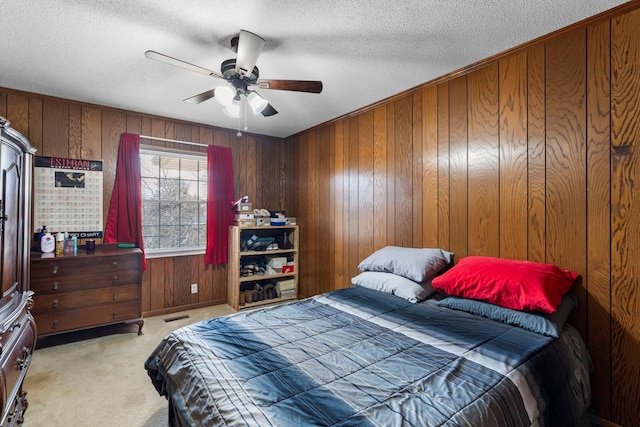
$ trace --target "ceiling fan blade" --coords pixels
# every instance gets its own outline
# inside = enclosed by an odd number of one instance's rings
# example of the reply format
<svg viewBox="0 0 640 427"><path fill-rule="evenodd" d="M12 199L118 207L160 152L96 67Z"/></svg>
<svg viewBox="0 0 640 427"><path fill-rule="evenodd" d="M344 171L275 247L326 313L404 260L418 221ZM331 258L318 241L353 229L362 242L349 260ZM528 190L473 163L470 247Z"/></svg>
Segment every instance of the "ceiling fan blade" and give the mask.
<svg viewBox="0 0 640 427"><path fill-rule="evenodd" d="M323 90L323 85L321 81L299 80L271 80L259 79L256 84L262 89L269 89L304 92L315 93L319 93Z"/></svg>
<svg viewBox="0 0 640 427"><path fill-rule="evenodd" d="M223 78L222 74L184 61L174 58L151 50L145 51L145 56L150 59L156 60L171 65L175 66L206 75L221 78Z"/></svg>
<svg viewBox="0 0 640 427"><path fill-rule="evenodd" d="M237 51L236 67L242 76L250 76L256 64L259 55L266 41L257 35L241 29L239 36Z"/></svg>
<svg viewBox="0 0 640 427"><path fill-rule="evenodd" d="M215 88L210 90L191 97L184 99L183 102L197 104L201 103L205 101L214 97L215 95Z"/></svg>
<svg viewBox="0 0 640 427"><path fill-rule="evenodd" d="M269 104L262 110L261 114L265 117L273 116L274 115L278 113L278 111L270 104Z"/></svg>

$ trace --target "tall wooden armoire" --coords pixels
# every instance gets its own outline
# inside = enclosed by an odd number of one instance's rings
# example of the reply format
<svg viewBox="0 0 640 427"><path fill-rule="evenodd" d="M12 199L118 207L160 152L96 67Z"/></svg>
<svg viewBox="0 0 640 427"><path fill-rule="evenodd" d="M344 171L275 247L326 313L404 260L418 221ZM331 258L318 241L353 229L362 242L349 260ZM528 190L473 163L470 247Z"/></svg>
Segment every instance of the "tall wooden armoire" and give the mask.
<svg viewBox="0 0 640 427"><path fill-rule="evenodd" d="M32 163L34 151L27 139L11 127L7 120L0 117L0 273L2 280L2 294L0 300L0 427L22 425L27 404L26 393L21 389L35 347L36 329L34 320L29 310L32 304L32 293L29 289L29 257L31 237L31 213Z"/></svg>

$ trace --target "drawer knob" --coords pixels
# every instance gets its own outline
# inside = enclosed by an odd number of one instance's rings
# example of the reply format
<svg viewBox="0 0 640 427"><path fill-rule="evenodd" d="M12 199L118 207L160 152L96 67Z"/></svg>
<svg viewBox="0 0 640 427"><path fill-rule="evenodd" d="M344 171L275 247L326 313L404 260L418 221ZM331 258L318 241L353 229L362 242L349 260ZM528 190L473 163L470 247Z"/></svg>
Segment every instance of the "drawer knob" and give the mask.
<svg viewBox="0 0 640 427"><path fill-rule="evenodd" d="M117 292L113 292L113 300L117 300Z"/></svg>
<svg viewBox="0 0 640 427"><path fill-rule="evenodd" d="M58 320L54 320L52 323L52 329L57 329L58 325Z"/></svg>
<svg viewBox="0 0 640 427"><path fill-rule="evenodd" d="M112 319L117 319L118 315L117 311L114 311L112 317L114 318Z"/></svg>
<svg viewBox="0 0 640 427"><path fill-rule="evenodd" d="M28 361L29 354L29 350L27 347L23 347L22 350L22 357L17 359L17 364L18 370L22 370L27 365Z"/></svg>
<svg viewBox="0 0 640 427"><path fill-rule="evenodd" d="M117 268L118 264L118 261L113 261L112 264L114 268Z"/></svg>
<svg viewBox="0 0 640 427"><path fill-rule="evenodd" d="M118 282L118 277L119 276L115 275L114 274L112 282L113 284L117 284Z"/></svg>
<svg viewBox="0 0 640 427"><path fill-rule="evenodd" d="M52 270L52 274L55 275L57 274L59 270L59 266L55 265L56 266L53 266Z"/></svg>
<svg viewBox="0 0 640 427"><path fill-rule="evenodd" d="M52 304L52 308L56 308L58 307L58 303L59 303L57 299L56 299L54 300L53 300Z"/></svg>
<svg viewBox="0 0 640 427"><path fill-rule="evenodd" d="M59 282L57 281L55 281L52 286L52 290L57 291L59 287Z"/></svg>
<svg viewBox="0 0 640 427"><path fill-rule="evenodd" d="M22 323L18 322L14 324L9 328L11 332L15 330L15 329L19 329L21 325L21 324Z"/></svg>

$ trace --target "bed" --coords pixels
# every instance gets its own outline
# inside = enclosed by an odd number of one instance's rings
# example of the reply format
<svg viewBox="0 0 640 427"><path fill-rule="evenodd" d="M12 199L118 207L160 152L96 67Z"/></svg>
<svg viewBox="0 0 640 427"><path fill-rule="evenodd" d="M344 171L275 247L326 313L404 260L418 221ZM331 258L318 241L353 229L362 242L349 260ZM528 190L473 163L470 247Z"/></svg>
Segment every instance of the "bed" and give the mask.
<svg viewBox="0 0 640 427"><path fill-rule="evenodd" d="M179 426L251 425L256 426L496 426L558 426L587 425L586 412L590 402L590 359L582 339L574 328L562 321L555 337L456 306L468 300L436 292L417 302L390 292L359 285L288 303L211 319L178 329L164 338L144 363L156 391L168 398L170 424Z"/></svg>

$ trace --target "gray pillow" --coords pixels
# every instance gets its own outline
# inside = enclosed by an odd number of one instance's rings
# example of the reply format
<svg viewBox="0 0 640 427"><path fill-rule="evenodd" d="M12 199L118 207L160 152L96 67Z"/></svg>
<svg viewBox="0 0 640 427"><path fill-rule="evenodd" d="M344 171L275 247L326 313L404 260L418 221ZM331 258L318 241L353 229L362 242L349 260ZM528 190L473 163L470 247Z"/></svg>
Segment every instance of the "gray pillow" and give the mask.
<svg viewBox="0 0 640 427"><path fill-rule="evenodd" d="M354 285L389 293L405 299L413 303L421 302L435 292L432 287L429 279L424 283L418 283L404 277L384 272L378 272L366 271L351 279Z"/></svg>
<svg viewBox="0 0 640 427"><path fill-rule="evenodd" d="M578 298L572 294L568 293L563 296L557 309L554 313L550 314L535 311L527 312L510 309L475 300L455 297L447 297L438 302L438 305L445 307L470 313L526 329L541 334L557 338L571 312L578 306Z"/></svg>
<svg viewBox="0 0 640 427"><path fill-rule="evenodd" d="M433 277L451 263L454 254L438 248L410 248L394 246L388 246L376 251L361 262L357 268L362 272L369 271L384 272L391 273L421 283Z"/></svg>

